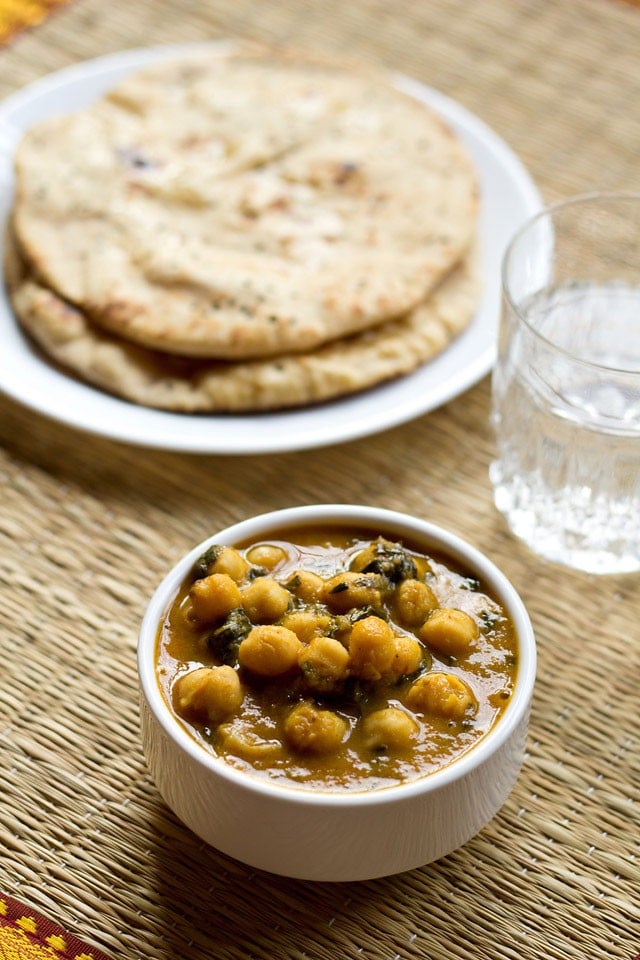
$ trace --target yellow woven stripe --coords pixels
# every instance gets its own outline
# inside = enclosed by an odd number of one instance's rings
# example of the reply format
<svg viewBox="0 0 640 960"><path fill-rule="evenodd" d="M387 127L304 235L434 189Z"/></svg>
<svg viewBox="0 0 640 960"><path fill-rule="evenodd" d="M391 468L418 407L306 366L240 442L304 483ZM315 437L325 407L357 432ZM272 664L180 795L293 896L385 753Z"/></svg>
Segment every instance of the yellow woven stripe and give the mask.
<svg viewBox="0 0 640 960"><path fill-rule="evenodd" d="M62 936L55 934L52 935L47 937L46 936L45 941L54 949L60 951L66 950L66 941Z"/></svg>
<svg viewBox="0 0 640 960"><path fill-rule="evenodd" d="M0 930L0 957L4 960L60 960L60 955L57 950L43 946L34 941L22 930L16 927L2 926Z"/></svg>

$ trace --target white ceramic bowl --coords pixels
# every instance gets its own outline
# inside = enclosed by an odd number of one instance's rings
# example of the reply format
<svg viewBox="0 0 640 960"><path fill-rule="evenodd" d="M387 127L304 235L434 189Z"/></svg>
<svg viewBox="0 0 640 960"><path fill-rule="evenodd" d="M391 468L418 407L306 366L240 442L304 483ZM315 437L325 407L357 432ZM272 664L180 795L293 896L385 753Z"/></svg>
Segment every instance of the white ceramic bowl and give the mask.
<svg viewBox="0 0 640 960"><path fill-rule="evenodd" d="M151 773L165 801L188 827L218 850L253 867L295 878L323 881L355 881L389 875L426 864L454 850L475 835L498 811L511 792L522 763L535 675L535 642L530 620L516 591L502 573L480 552L456 536L436 526L403 514L367 506L315 505L277 511L254 517L221 531L197 546L170 571L151 599L141 627L137 657L141 689L141 729L144 752ZM513 694L502 718L472 749L443 769L403 785L356 793L319 793L273 783L237 770L202 747L176 721L162 695L155 675L154 652L158 625L195 561L212 542L232 545L250 539L267 538L274 530L318 522L333 525L360 525L396 540L405 538L426 551L441 551L479 577L499 601L515 624L519 647L518 675Z"/></svg>

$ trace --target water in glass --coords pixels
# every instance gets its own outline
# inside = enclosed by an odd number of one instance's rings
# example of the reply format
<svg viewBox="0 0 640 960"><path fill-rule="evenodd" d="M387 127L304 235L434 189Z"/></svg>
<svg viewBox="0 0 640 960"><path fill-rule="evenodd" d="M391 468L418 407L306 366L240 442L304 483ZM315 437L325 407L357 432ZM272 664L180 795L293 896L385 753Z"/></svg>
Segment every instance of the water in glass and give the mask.
<svg viewBox="0 0 640 960"><path fill-rule="evenodd" d="M520 307L520 316L507 304L499 358L493 374L493 416L499 455L490 468L496 506L505 514L514 533L542 555L577 568L600 573L640 570L640 288L623 283L594 284L567 283L538 292Z"/></svg>

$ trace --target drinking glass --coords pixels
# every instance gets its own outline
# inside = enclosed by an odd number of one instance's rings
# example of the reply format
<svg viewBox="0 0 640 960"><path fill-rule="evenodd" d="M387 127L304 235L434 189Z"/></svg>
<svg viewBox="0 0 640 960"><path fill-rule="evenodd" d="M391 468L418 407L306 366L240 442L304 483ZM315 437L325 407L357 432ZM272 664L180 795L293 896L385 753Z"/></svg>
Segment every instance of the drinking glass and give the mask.
<svg viewBox="0 0 640 960"><path fill-rule="evenodd" d="M540 555L556 562L598 574L640 570L640 194L589 194L554 204L531 219L512 239L503 261L503 307L498 356L492 378L492 415L498 454L490 469L495 504L504 515L513 533Z"/></svg>

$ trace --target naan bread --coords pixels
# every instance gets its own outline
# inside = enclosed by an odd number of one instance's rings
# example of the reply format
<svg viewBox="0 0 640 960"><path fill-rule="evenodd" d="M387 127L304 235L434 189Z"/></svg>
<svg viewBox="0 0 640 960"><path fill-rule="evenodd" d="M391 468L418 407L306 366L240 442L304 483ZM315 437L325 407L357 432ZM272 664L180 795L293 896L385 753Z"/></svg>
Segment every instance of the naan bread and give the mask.
<svg viewBox="0 0 640 960"><path fill-rule="evenodd" d="M237 51L234 55L199 54L145 68L83 111L42 121L26 135L17 153L14 222L20 244L49 309L77 317L97 344L99 328L134 344L183 356L239 360L305 353L340 338L372 328L418 307L465 253L476 233L478 204L476 175L462 145L435 113L395 89L387 80L281 55ZM284 402L277 370L290 369L293 359L281 366L243 367L244 374L215 372L223 400L215 399L200 375L197 402L189 386L182 409L246 409L249 403L276 406ZM294 402L318 398L332 392L317 385L318 353ZM362 387L359 371L346 371L339 375L349 390ZM220 382L236 384L242 396L234 400ZM153 405L168 405L149 384L138 392L157 395Z"/></svg>
<svg viewBox="0 0 640 960"><path fill-rule="evenodd" d="M101 331L76 307L65 302L55 292L11 268L14 284L11 294L15 312L25 328L47 355L87 382L133 402L147 406L185 412L235 412L264 411L314 403L347 395L409 372L442 351L458 333L468 325L476 308L480 286L476 255L464 260L423 303L403 317L306 353L242 362L201 361L157 353Z"/></svg>

